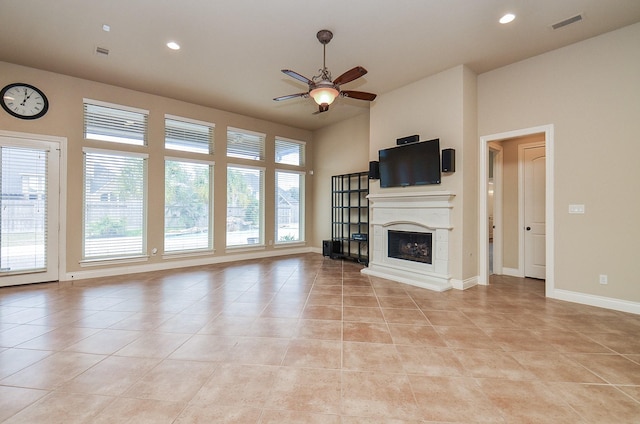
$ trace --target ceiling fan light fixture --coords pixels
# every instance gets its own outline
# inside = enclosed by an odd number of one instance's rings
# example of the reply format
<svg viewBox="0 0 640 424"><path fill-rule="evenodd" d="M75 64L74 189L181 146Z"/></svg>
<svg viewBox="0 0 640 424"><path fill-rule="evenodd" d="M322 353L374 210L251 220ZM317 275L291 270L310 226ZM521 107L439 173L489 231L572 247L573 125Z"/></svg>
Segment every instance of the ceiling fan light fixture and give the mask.
<svg viewBox="0 0 640 424"><path fill-rule="evenodd" d="M328 105L332 104L335 99L339 94L339 92L332 84L330 85L321 85L317 86L308 93L314 100L318 105L326 104Z"/></svg>

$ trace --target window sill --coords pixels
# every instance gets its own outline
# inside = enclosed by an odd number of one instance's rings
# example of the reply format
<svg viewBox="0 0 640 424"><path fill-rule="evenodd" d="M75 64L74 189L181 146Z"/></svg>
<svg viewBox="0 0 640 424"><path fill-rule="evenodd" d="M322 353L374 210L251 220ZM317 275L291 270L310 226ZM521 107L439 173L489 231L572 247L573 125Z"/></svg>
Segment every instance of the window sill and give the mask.
<svg viewBox="0 0 640 424"><path fill-rule="evenodd" d="M297 242L277 243L274 246L274 248L278 249L282 248L301 247L307 246L305 241L295 241Z"/></svg>
<svg viewBox="0 0 640 424"><path fill-rule="evenodd" d="M266 246L263 244L256 244L252 245L247 245L231 246L227 246L225 249L226 253L237 252L250 251L254 251L265 250Z"/></svg>
<svg viewBox="0 0 640 424"><path fill-rule="evenodd" d="M166 259L171 259L190 258L194 257L211 256L216 252L212 249L213 250L186 251L166 252L161 256L163 260Z"/></svg>
<svg viewBox="0 0 640 424"><path fill-rule="evenodd" d="M149 260L149 255L140 255L142 256L137 256L117 258L105 258L95 259L81 260L79 263L81 267L89 267L109 265L116 264L125 264L141 262L145 262Z"/></svg>

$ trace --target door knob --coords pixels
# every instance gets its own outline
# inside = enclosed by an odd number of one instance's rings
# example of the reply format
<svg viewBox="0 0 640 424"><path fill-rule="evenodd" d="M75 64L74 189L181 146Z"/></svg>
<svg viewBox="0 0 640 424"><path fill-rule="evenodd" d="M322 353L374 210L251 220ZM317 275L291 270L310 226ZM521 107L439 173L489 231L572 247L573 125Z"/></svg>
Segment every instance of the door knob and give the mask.
<svg viewBox="0 0 640 424"><path fill-rule="evenodd" d="M526 227L526 230L529 231L531 230L531 227L527 226L529 227Z"/></svg>

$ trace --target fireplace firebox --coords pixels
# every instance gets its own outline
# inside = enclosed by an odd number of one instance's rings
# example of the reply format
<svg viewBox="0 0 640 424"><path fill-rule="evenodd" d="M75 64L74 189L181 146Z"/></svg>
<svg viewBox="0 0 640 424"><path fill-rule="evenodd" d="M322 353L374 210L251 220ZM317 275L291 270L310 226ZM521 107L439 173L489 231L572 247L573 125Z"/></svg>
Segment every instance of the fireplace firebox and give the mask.
<svg viewBox="0 0 640 424"><path fill-rule="evenodd" d="M396 231L388 230L388 257L422 263L432 264L432 233L426 232Z"/></svg>

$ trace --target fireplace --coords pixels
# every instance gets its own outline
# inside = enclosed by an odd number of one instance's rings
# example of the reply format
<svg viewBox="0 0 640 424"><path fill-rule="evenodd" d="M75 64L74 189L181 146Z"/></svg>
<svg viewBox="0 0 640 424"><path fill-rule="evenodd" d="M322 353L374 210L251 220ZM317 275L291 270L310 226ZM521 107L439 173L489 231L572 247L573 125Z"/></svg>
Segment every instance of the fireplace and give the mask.
<svg viewBox="0 0 640 424"><path fill-rule="evenodd" d="M366 274L437 291L444 291L454 287L449 268L450 260L450 248L449 237L452 229L451 216L454 194L444 191L379 194L375 193L368 196L370 207L370 254L368 267L361 271Z"/></svg>
<svg viewBox="0 0 640 424"><path fill-rule="evenodd" d="M432 264L432 233L422 232L396 231L389 230L387 237L388 252L387 257L422 263Z"/></svg>

